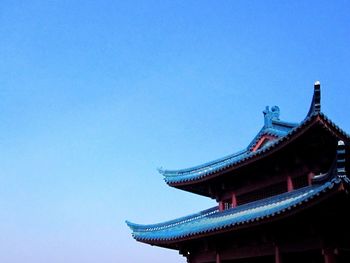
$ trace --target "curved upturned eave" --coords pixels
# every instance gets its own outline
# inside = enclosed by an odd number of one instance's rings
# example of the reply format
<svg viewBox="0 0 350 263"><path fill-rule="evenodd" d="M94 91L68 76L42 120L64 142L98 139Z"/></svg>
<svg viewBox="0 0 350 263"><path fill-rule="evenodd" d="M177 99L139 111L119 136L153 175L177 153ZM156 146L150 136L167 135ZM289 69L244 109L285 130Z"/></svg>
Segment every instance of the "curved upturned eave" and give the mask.
<svg viewBox="0 0 350 263"><path fill-rule="evenodd" d="M165 170L159 167L158 171L166 178L177 177L186 174L198 173L207 169L214 165L219 164L231 159L236 158L238 159L250 153L252 149L259 141L262 137L266 135L270 135L274 136L278 138L285 136L290 130L300 125L296 123L287 122L279 120L272 120L273 127L262 127L258 133L248 145L245 149L229 155L214 160L203 164L183 169L173 170ZM272 128L274 127L280 127L278 128Z"/></svg>
<svg viewBox="0 0 350 263"><path fill-rule="evenodd" d="M242 156L248 152L247 148L237 152L209 162L207 162L203 164L187 168L178 170L164 170L161 168L157 170L166 178L181 176L181 174L187 174L204 170L213 165L225 162L226 161L233 158L238 158Z"/></svg>
<svg viewBox="0 0 350 263"><path fill-rule="evenodd" d="M318 198L320 198L332 190L343 189L336 187L343 183L349 185L349 180L346 176L344 179L335 178L319 186L310 187L306 187L306 191L302 189L295 191L301 193L299 194L291 192L284 195L290 195L292 200L288 201L287 197L277 202L282 202L286 201L286 203L278 206L276 208L264 210L264 206L275 205L271 201L261 205L262 213L258 212L253 212L253 214L257 213L257 216L247 217L237 220L235 219L236 209L245 211L243 207L232 208L223 212L216 212L210 215L206 215L205 221L213 219L215 223L211 223L206 226L191 229L195 223L204 219L195 218L179 222L178 225L167 225L164 222L164 228L153 228L148 225L145 226L141 229L137 228L133 228L133 226L143 226L127 223L133 232L133 237L138 241L154 245L168 245L192 239L197 239L204 236L214 235L221 232L233 231L256 224L260 224L269 220L277 219L298 211ZM260 209L260 206L255 207L247 209ZM182 231L177 230L179 227L185 229ZM232 220L229 216L233 216ZM267 199L273 199L274 197Z"/></svg>
<svg viewBox="0 0 350 263"><path fill-rule="evenodd" d="M199 212L182 217L156 224L138 224L131 222L127 220L125 222L132 231L145 231L161 229L168 228L177 225L181 223L192 221L195 219L201 218L214 213L218 212L219 210L217 206L210 208Z"/></svg>
<svg viewBox="0 0 350 263"><path fill-rule="evenodd" d="M176 170L165 170L161 168L157 170L166 177L174 177L182 174L193 173L199 172L206 169L211 166L216 164L221 163L233 158L239 158L249 153L252 149L259 141L263 136L268 135L274 136L278 138L285 136L289 131L299 124L286 122L274 120L273 121L274 126L281 126L285 129L278 129L271 127L263 127L245 149L218 159L199 165L188 168Z"/></svg>
<svg viewBox="0 0 350 263"><path fill-rule="evenodd" d="M320 122L333 128L347 140L350 139L349 135L333 122L324 114L321 112L316 112L311 115L285 135L277 139L270 145L253 152L245 151L245 156L239 156L241 157L226 163L224 162L230 159L223 159L220 165L212 169L208 168L200 172L197 172L172 175L165 174L164 171L159 171L163 174L165 182L169 185L175 187L189 185L211 179L218 176L223 173L236 169L251 163L259 159L266 157L282 148L286 145L293 141L310 128L316 123Z"/></svg>

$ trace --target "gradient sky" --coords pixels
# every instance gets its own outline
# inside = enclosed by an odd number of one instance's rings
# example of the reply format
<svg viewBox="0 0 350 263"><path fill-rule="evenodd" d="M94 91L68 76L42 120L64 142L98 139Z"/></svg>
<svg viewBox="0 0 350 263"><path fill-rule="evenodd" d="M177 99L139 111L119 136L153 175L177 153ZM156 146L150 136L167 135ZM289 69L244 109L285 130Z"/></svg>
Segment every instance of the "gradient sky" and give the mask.
<svg viewBox="0 0 350 263"><path fill-rule="evenodd" d="M149 246L134 241L124 221L127 219L137 223L157 223L216 205L214 201L168 187L155 168L184 168L218 158L241 149L247 145L263 124L262 111L266 105L279 105L282 120L299 121L305 117L311 100L314 80L320 80L322 91L322 110L346 131L350 131L349 111L350 77L350 5L348 1L83 1L18 1L2 0L0 8L0 263L39 263L186 262L177 252Z"/></svg>

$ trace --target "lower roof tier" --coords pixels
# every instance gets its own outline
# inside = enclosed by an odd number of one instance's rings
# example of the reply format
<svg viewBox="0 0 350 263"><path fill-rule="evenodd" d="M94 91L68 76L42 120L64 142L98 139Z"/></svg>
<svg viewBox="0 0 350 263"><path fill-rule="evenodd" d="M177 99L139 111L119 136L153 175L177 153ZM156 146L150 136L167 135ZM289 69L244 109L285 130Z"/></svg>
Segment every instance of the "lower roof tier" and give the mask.
<svg viewBox="0 0 350 263"><path fill-rule="evenodd" d="M318 197L337 189L340 184L344 183L350 185L350 180L346 177L335 177L320 184L309 186L268 198L260 200L223 211L219 211L216 207L189 216L158 224L150 225L139 225L127 221L128 226L133 230L132 234L135 239L142 242L160 246L174 243L203 236L215 234L216 232L229 231L253 223L261 223L265 220L297 210L303 207L307 203L317 199Z"/></svg>

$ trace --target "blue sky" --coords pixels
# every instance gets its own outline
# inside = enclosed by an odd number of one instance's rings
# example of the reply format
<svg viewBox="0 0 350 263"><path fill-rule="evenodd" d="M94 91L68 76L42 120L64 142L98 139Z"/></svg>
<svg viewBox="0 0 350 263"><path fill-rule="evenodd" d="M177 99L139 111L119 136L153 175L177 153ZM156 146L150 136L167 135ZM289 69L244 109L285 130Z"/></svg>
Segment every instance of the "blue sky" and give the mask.
<svg viewBox="0 0 350 263"><path fill-rule="evenodd" d="M320 80L322 87L322 110L345 130L349 132L350 56L350 4L346 1L37 1L4 1L0 6L0 262L8 263L75 262L185 262L176 251L171 251L138 243L133 240L124 222L126 219L139 223L154 223L170 219L213 206L214 201L167 187L155 168L183 168L205 162L234 152L246 146L263 124L262 111L266 105L278 105L281 109L281 120L301 121L307 112L311 99L314 80Z"/></svg>

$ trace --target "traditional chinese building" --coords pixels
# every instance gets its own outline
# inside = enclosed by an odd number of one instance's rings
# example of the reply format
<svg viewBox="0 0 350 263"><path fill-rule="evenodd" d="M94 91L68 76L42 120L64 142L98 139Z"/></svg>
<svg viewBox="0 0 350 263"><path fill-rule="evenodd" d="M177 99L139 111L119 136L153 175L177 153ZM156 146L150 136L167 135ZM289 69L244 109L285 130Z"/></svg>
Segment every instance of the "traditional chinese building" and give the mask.
<svg viewBox="0 0 350 263"><path fill-rule="evenodd" d="M162 223L150 225L142 225L126 222L132 230L133 237L138 241L153 245L177 250L191 263L226 263L230 262L239 263L289 263L293 262L322 263L350 263L350 199L348 194L350 182L346 174L350 163L348 158L350 138L345 132L322 113L320 101L320 83L316 81L310 109L304 120L299 123L290 123L279 119L280 109L276 106L264 110L264 125L248 146L243 150L228 156L191 168L179 170L160 170L169 186L214 199L218 202L217 206L194 214Z"/></svg>

